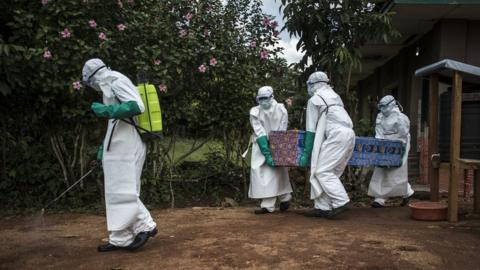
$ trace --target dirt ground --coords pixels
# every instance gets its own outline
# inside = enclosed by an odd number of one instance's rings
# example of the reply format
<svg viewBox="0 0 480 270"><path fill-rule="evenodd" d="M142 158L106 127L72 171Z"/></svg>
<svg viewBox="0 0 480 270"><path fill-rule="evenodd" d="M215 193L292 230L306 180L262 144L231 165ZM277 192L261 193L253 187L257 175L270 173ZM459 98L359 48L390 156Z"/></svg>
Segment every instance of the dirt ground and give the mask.
<svg viewBox="0 0 480 270"><path fill-rule="evenodd" d="M160 232L138 252L119 251L108 253L97 253L96 246L106 241L105 218L97 215L77 214L60 214L19 217L4 217L0 219L0 269L219 269L480 269L480 219L473 219L452 225L446 222L422 222L409 220L409 208L392 207L384 209L355 208L337 220L309 218L302 216L304 210L298 209L287 212L260 216L253 215L252 208L197 208L151 211Z"/></svg>

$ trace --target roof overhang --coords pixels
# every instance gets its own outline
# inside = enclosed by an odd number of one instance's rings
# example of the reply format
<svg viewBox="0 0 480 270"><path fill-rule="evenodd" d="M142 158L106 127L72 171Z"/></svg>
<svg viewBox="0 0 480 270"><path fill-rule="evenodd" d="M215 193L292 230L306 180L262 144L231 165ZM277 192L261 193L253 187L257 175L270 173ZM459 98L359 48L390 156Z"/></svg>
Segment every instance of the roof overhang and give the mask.
<svg viewBox="0 0 480 270"><path fill-rule="evenodd" d="M384 6L384 12L393 11L395 14L392 20L393 26L401 33L401 37L393 40L388 44L381 42L377 43L371 42L363 46L360 50L362 54L362 70L357 70L352 72L351 86L355 86L357 82L366 78L370 75L374 73L375 69L383 65L392 58L399 53L401 49L412 44L432 29L436 22L442 19L480 19L480 0L458 0L454 1L450 0L390 0Z"/></svg>
<svg viewBox="0 0 480 270"><path fill-rule="evenodd" d="M475 66L464 63L458 61L447 59L445 59L440 61L421 68L415 71L415 76L420 77L425 77L434 74L438 74L447 77L453 77L453 72L462 72L464 80L474 83L480 83L480 67Z"/></svg>

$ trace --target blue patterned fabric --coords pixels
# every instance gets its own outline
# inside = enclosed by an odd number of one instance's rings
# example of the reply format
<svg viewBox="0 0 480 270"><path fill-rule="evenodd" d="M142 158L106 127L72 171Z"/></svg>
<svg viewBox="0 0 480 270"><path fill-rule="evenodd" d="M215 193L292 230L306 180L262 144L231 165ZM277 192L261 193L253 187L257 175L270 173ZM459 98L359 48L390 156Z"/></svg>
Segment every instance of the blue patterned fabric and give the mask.
<svg viewBox="0 0 480 270"><path fill-rule="evenodd" d="M402 164L402 159L404 151L404 146L401 141L380 139L369 137L356 137L354 152L348 163L351 166L366 167L370 166L387 167L400 167Z"/></svg>

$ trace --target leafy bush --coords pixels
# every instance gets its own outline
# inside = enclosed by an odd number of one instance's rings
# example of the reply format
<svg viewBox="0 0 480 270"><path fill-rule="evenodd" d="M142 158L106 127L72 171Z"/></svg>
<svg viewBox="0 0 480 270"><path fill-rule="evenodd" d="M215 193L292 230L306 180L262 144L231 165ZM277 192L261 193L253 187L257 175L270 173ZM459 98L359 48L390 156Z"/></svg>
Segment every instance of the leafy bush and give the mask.
<svg viewBox="0 0 480 270"><path fill-rule="evenodd" d="M7 207L27 207L40 206L67 187L88 170L88 165L104 135L105 122L95 118L89 109L90 102L100 99L98 94L78 83L82 67L87 58L100 57L112 68L125 74L134 81L136 73L144 70L159 89L166 135L171 139L166 147L158 142L150 144L145 174L146 196L152 202L170 200L169 193L173 184L163 179L185 173L185 180L192 171L181 166L185 158L172 158L171 153L179 136L192 138L196 143L187 154L193 153L201 143L211 140L220 141L222 145L222 159L225 164L239 164L239 154L247 144L249 135L248 110L254 103L255 92L260 86L270 84L275 87L277 100L281 102L291 94L293 84L285 61L279 58L280 49L276 47L278 31L272 17L261 12L261 1L229 1L225 6L218 0L186 1L123 0L113 1L89 0L8 0L0 2L0 104L2 136L0 203ZM67 200L73 205L84 205L89 202L98 203L94 198L101 198L101 181L85 181L82 192L73 192ZM203 164L198 171L218 170ZM217 165L218 160L211 158L207 161Z"/></svg>

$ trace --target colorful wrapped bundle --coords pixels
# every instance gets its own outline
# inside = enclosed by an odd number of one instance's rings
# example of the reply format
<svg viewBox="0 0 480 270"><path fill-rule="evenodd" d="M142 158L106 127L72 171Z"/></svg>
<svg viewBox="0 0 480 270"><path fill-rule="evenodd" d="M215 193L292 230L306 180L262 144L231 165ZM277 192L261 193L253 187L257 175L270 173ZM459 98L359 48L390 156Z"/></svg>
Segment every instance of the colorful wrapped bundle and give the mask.
<svg viewBox="0 0 480 270"><path fill-rule="evenodd" d="M356 137L354 152L347 165L362 167L372 166L385 167L400 167L402 164L402 159L404 151L404 147L401 141L394 140L378 139L370 137Z"/></svg>
<svg viewBox="0 0 480 270"><path fill-rule="evenodd" d="M273 131L269 133L269 142L271 151L275 166L282 167L298 167L299 161L304 149L304 143L305 131L295 130L290 130L288 131Z"/></svg>

